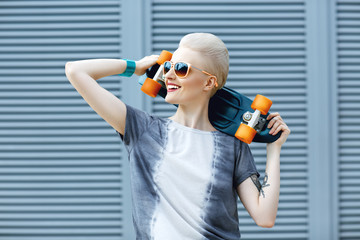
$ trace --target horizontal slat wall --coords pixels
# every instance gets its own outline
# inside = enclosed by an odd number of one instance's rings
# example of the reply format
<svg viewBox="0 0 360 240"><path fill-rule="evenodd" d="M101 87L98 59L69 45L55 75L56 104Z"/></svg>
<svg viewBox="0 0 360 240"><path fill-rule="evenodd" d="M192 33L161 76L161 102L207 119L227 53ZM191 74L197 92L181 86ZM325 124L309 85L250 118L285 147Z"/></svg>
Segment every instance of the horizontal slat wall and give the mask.
<svg viewBox="0 0 360 240"><path fill-rule="evenodd" d="M67 61L95 58L119 58L121 53L120 24L120 0L97 1L93 0L55 1L0 1L0 184L0 240L53 239L100 239L104 240L121 239L124 230L122 226L122 188L120 143L112 128L94 112L71 85L64 74L64 68ZM120 98L119 77L111 76L100 80L99 83Z"/></svg>
<svg viewBox="0 0 360 240"><path fill-rule="evenodd" d="M173 52L177 47L181 37L191 32L210 32L220 37L228 47L230 55L230 72L226 85L252 98L258 93L263 94L273 100L273 106L271 110L280 112L292 130L292 134L283 148L281 160L281 188L279 209L275 227L271 229L263 229L257 226L239 203L239 215L242 239L308 239L308 182L307 159L306 79L305 46L305 10L304 1L296 0L264 1L253 0L249 1L229 0L225 1L205 0L200 1L186 0L179 1L161 0L154 0L152 6L152 52L159 53L163 48ZM162 98L156 97L152 105L152 111L159 116L168 117L176 111L175 107L164 102ZM264 144L251 143L251 147L257 163L258 168L264 177L266 157L266 149Z"/></svg>
<svg viewBox="0 0 360 240"><path fill-rule="evenodd" d="M360 21L360 1L349 1L341 0L337 2L337 40L338 70L338 84L339 114L338 118L339 124L339 186L340 193L339 214L339 235L340 239L360 239L360 119L360 37L359 33Z"/></svg>

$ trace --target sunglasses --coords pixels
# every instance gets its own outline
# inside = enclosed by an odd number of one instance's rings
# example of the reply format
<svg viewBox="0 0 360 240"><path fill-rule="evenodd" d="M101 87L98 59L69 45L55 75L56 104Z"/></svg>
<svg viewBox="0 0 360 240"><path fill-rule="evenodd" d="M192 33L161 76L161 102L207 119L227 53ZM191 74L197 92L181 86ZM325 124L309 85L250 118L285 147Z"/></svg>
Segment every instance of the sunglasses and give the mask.
<svg viewBox="0 0 360 240"><path fill-rule="evenodd" d="M207 75L216 77L215 76L203 70L191 65L191 64L185 62L181 62L173 63L170 61L165 61L163 65L163 75L167 74L170 71L173 66L174 68L175 74L180 78L186 78L189 73L191 68L193 68L198 70ZM218 86L218 84L216 80L215 85L217 88Z"/></svg>

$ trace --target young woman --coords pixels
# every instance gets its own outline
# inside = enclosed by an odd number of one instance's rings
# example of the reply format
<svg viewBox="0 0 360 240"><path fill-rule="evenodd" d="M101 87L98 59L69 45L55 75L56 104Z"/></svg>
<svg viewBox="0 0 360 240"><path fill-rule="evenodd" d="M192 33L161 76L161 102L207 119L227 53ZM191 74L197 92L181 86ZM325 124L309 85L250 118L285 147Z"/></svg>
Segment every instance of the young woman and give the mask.
<svg viewBox="0 0 360 240"><path fill-rule="evenodd" d="M259 181L259 176L249 146L234 137L218 131L211 125L208 116L208 106L210 97L225 84L229 68L229 58L226 46L218 37L207 33L193 33L183 37L170 62L165 63L164 73L168 93L165 100L170 104L180 104L175 114L168 118L156 117L126 104L97 84L96 80L106 76L125 73L128 61L117 59L93 59L66 63L66 74L70 82L94 110L115 129L123 141L129 155L133 206L133 218L137 239L182 239L219 239L234 240L240 238L237 208L237 195L257 225L270 228L274 225L278 206L280 182L280 150L291 131L278 113L269 114L271 135L282 131L281 137L274 143L267 144L267 161L263 185ZM143 75L147 68L155 64L158 55L151 55L136 62L135 74Z"/></svg>

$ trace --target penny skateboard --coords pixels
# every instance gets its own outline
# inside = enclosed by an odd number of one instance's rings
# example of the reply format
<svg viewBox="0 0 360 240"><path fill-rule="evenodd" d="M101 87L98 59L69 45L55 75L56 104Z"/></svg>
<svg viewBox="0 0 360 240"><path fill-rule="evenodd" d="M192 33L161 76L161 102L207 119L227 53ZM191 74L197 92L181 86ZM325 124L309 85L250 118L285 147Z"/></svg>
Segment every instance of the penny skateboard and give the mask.
<svg viewBox="0 0 360 240"><path fill-rule="evenodd" d="M267 128L269 121L266 119L269 114L268 112L272 104L271 100L261 95L257 95L253 101L246 96L230 88L224 86L224 87L218 90L209 102L209 119L214 128L229 135L231 135L246 143L250 144L252 141L268 143L276 141L280 137L281 132L275 135L269 135L270 128ZM163 51L158 59L157 63L146 71L146 74L139 78L139 83L142 85L141 90L145 93L152 97L156 97L158 95L165 98L167 94L166 86L164 81L163 70L163 62L171 60L172 56L171 52Z"/></svg>

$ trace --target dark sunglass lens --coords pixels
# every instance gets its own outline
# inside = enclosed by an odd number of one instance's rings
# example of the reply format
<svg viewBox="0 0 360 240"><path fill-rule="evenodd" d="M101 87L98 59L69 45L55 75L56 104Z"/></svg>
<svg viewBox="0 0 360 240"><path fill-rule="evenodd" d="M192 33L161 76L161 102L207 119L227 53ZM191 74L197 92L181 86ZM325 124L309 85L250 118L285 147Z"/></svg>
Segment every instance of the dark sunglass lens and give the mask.
<svg viewBox="0 0 360 240"><path fill-rule="evenodd" d="M175 66L175 72L179 77L183 77L186 76L186 75L188 71L188 65L186 63L180 62L181 63L177 63Z"/></svg>
<svg viewBox="0 0 360 240"><path fill-rule="evenodd" d="M170 71L171 67L171 62L168 61L164 63L164 74L165 74Z"/></svg>

